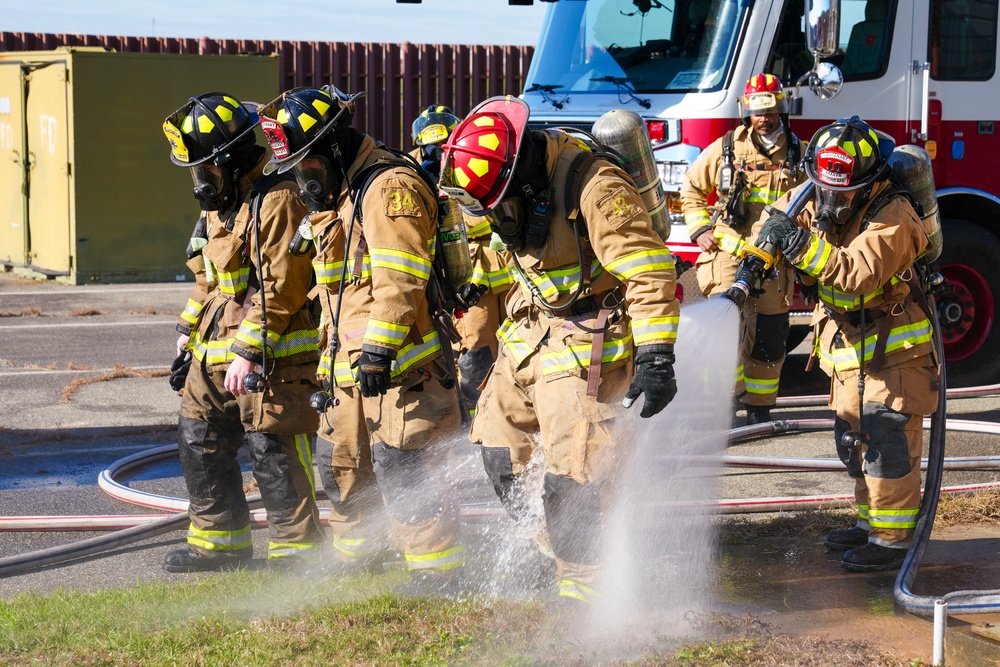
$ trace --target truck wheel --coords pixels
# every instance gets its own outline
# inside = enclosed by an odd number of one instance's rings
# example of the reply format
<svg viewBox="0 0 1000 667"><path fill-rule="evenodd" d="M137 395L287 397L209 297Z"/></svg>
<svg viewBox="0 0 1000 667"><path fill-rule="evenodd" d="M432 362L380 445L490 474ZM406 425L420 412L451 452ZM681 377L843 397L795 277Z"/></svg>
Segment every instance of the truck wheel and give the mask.
<svg viewBox="0 0 1000 667"><path fill-rule="evenodd" d="M964 221L949 219L943 221L943 252L937 263L939 271L948 279L951 289L936 299L945 350L947 385L951 387L979 386L1000 382L1000 326L993 326L1000 308L1000 239L980 227Z"/></svg>

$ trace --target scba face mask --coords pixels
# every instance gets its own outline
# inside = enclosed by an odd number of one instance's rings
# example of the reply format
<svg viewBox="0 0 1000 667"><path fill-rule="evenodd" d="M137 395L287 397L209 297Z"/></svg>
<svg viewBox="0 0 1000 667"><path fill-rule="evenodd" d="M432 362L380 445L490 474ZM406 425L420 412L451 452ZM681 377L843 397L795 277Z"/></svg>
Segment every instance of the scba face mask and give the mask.
<svg viewBox="0 0 1000 667"><path fill-rule="evenodd" d="M194 189L194 194L201 204L202 210L213 211L225 211L229 206L233 198L233 181L232 176L228 169L209 163L195 166L190 168Z"/></svg>
<svg viewBox="0 0 1000 667"><path fill-rule="evenodd" d="M856 191L834 191L819 187L817 191L817 208L812 224L819 231L829 233L839 229L848 222L854 210L854 202L861 198L856 196Z"/></svg>
<svg viewBox="0 0 1000 667"><path fill-rule="evenodd" d="M491 228L500 238L508 250L515 252L523 248L525 244L525 228L527 217L527 204L522 198L510 197L500 201L492 211L488 214Z"/></svg>
<svg viewBox="0 0 1000 667"><path fill-rule="evenodd" d="M292 169L299 191L300 197L310 212L319 212L329 209L332 203L332 194L335 189L339 192L340 181L339 171L334 169L329 159L325 156L309 155L298 162Z"/></svg>

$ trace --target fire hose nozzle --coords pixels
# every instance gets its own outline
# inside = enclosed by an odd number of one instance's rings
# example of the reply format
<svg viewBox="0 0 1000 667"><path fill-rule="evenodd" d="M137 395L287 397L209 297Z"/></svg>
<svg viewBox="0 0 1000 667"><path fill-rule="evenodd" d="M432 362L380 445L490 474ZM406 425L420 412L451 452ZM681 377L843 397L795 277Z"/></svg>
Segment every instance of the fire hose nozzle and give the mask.
<svg viewBox="0 0 1000 667"><path fill-rule="evenodd" d="M749 295L750 287L745 281L739 280L724 292L722 296L735 304L742 310Z"/></svg>

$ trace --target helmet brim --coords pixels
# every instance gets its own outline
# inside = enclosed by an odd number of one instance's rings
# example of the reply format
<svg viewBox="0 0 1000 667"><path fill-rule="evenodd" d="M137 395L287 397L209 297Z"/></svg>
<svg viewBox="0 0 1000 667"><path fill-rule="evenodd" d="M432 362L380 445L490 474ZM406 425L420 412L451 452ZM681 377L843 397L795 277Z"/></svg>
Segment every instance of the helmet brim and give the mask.
<svg viewBox="0 0 1000 667"><path fill-rule="evenodd" d="M253 131L260 122L260 116L256 110L257 104L240 100L240 104L249 116L249 126L224 145L217 148L207 155L196 160L188 161L179 160L172 151L170 157L172 163L181 167L194 167L214 160L225 153L229 147L237 143ZM193 108L197 98L191 98L188 102L164 120L176 128L176 120L190 112ZM226 95L220 91L219 95ZM209 95L213 93L205 93Z"/></svg>
<svg viewBox="0 0 1000 667"><path fill-rule="evenodd" d="M881 161L881 167L858 181L844 186L835 186L820 180L813 157L817 136L827 128L825 127L818 130L811 141L805 162L805 171L808 179L818 187L831 191L847 192L863 188L878 180L884 180L888 174L888 165L889 159L895 147L895 140L889 135L881 131L873 129L878 139L878 149Z"/></svg>

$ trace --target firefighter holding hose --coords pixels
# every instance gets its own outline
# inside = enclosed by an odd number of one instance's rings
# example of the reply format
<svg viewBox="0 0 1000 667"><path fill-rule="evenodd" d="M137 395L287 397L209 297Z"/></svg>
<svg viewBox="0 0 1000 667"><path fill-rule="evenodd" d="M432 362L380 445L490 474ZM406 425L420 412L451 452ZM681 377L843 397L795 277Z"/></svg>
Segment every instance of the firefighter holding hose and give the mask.
<svg viewBox="0 0 1000 667"><path fill-rule="evenodd" d="M696 262L698 283L705 296L719 296L733 283L743 249L759 228L764 207L805 179L798 167L800 156L799 140L790 130L786 95L779 80L773 75L761 73L750 77L739 101L743 124L707 147L687 171L681 191L683 210L690 237L702 251ZM737 371L736 393L747 413L747 425L770 421L770 410L776 402L789 328L789 311L792 293L792 273L785 267L763 283L760 293L748 301L744 310L741 363ZM711 208L707 201L713 191L718 195L717 203Z"/></svg>
<svg viewBox="0 0 1000 667"><path fill-rule="evenodd" d="M602 497L613 468L615 443L609 428L624 393L628 405L643 395L642 418L653 417L677 394L673 368L679 309L675 296L675 261L656 232L636 185L622 169L594 154L584 142L560 130L528 132L528 105L511 96L490 98L479 105L456 127L444 147L440 188L473 216L491 214L490 223L511 254L510 268L518 285L507 295L507 318L500 328L500 351L479 401L470 439L481 446L485 469L506 509L516 520L529 521L524 476L536 447L544 451L543 508L547 533L557 564L558 600L570 605L595 602L599 591Z"/></svg>
<svg viewBox="0 0 1000 667"><path fill-rule="evenodd" d="M817 285L819 302L814 315L815 329L813 354L831 379L831 405L836 410L835 433L837 452L854 481L858 514L854 527L830 531L825 542L830 549L846 550L841 565L851 571L881 571L900 567L914 532L920 506L920 461L922 446L922 418L937 409L938 367L932 333L933 317L924 294L920 266L931 247L928 235L906 189L892 179L889 161L895 144L855 115L819 129L806 151L805 169L810 182L799 189L815 187L815 196L792 218L781 211L799 194L796 190L778 201L760 230L755 246L775 247L805 281Z"/></svg>

